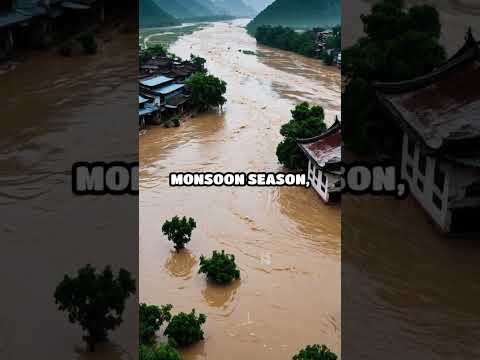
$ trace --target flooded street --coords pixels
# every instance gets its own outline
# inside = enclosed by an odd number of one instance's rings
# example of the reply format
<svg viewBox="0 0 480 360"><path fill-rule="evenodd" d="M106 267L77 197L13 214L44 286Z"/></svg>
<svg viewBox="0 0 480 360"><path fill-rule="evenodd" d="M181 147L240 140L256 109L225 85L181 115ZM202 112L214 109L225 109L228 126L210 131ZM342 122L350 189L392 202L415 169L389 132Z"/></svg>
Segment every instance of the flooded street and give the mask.
<svg viewBox="0 0 480 360"><path fill-rule="evenodd" d="M136 338L132 338L132 328L137 329L137 300L134 296L129 300L123 326L113 333L109 344L101 344L95 354L86 353L80 326L68 322L67 315L57 310L53 296L56 286L66 273L73 274L81 267L88 263L102 269L109 263L115 270L120 266L127 268L137 277L137 198L133 196L101 197L78 197L73 195L71 181L72 163L79 161L135 161L137 157L137 120L136 109L137 87L137 34L117 34L99 43L99 52L92 56L79 55L66 58L55 52L33 52L11 72L0 75L0 118L3 122L0 137L0 211L2 215L0 252L3 256L0 265L6 291L0 300L0 359L127 359L137 352Z"/></svg>
<svg viewBox="0 0 480 360"><path fill-rule="evenodd" d="M169 50L184 59L192 53L206 58L209 71L227 82L227 102L222 113L210 113L187 119L179 128L150 128L140 136L140 301L152 304L174 304L174 313L195 309L206 314L205 341L182 352L187 360L216 359L242 360L250 359L286 360L307 344L323 343L340 354L340 207L324 205L313 189L291 188L169 188L168 172L282 171L274 153L280 140L279 128L290 119L290 110L301 101L308 101L325 107L327 123L331 123L340 109L340 74L337 68L323 66L319 61L277 50L257 46L255 41L242 27L247 21L238 19L232 23L218 23L180 39ZM234 254L241 271L241 280L227 287L216 287L197 274L201 254L210 255L214 249L223 249ZM194 217L198 224L186 251L177 255L161 231L163 221L175 215ZM256 51L258 55L247 55L238 50Z"/></svg>

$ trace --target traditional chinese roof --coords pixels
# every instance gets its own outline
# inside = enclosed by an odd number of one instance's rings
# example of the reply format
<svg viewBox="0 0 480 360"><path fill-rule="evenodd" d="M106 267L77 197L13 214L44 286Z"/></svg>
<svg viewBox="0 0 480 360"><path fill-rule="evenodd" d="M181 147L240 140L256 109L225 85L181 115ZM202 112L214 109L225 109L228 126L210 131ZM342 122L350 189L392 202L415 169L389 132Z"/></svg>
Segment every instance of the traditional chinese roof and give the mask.
<svg viewBox="0 0 480 360"><path fill-rule="evenodd" d="M297 139L297 143L304 153L321 168L327 168L330 166L337 166L341 161L341 147L342 143L341 130L341 124L337 119L331 127L318 136L307 139Z"/></svg>
<svg viewBox="0 0 480 360"><path fill-rule="evenodd" d="M457 148L465 148L465 144L480 140L480 52L478 44L469 33L466 43L452 58L429 74L407 81L387 83L374 83L378 97L383 104L406 131L420 139L429 151L448 153L453 151Z"/></svg>

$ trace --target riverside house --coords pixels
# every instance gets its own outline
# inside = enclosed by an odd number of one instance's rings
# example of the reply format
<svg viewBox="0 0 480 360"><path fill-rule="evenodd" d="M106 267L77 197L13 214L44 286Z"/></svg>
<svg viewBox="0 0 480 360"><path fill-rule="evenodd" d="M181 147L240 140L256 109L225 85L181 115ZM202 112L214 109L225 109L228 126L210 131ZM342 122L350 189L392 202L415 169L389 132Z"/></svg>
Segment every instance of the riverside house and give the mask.
<svg viewBox="0 0 480 360"><path fill-rule="evenodd" d="M479 216L480 212L480 92L478 87L480 83L480 47L469 31L464 46L449 60L429 74L407 81L375 84L378 98L389 116L399 127L403 135L401 158L401 169L403 178L409 183L412 194L444 233L480 232Z"/></svg>
<svg viewBox="0 0 480 360"><path fill-rule="evenodd" d="M88 26L103 22L105 15L105 5L108 1L92 0L0 0L0 61L5 60L12 57L16 49L42 48L47 46L56 40L61 40L66 36L79 31Z"/></svg>
<svg viewBox="0 0 480 360"><path fill-rule="evenodd" d="M176 82L175 79L163 75L159 75L148 78L140 79L139 84L140 88L139 105L139 120L140 124L149 119L141 115L142 105L146 105L150 104L150 101L143 101L140 99L151 99L151 104L156 109L155 114L155 120L161 122L163 117L166 119L173 116L181 115L184 111L184 105L186 104L190 97L186 90L185 84Z"/></svg>
<svg viewBox="0 0 480 360"><path fill-rule="evenodd" d="M308 178L312 186L326 203L340 200L341 187L340 186L341 174L340 170L341 160L341 146L342 142L341 133L341 124L337 117L334 124L324 132L318 136L307 139L297 139L297 143L300 148L305 154L309 160L308 165Z"/></svg>

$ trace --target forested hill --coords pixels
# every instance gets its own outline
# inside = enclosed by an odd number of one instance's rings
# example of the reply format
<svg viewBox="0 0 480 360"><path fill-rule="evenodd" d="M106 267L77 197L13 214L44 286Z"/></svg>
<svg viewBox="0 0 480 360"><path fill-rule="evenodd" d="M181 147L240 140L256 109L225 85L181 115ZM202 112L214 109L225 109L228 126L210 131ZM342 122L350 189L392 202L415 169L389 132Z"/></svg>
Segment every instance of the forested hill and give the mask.
<svg viewBox="0 0 480 360"><path fill-rule="evenodd" d="M269 6L258 15L253 21L248 24L247 28L250 33L254 33L257 27L264 25L280 25L295 28L310 28L319 26L323 27L337 25L341 22L341 0L277 0Z"/></svg>
<svg viewBox="0 0 480 360"><path fill-rule="evenodd" d="M169 14L178 19L191 18L195 16L195 14L190 10L186 7L181 4L176 0L153 0L160 8Z"/></svg>
<svg viewBox="0 0 480 360"><path fill-rule="evenodd" d="M216 7L233 16L249 16L253 17L256 13L256 11L242 0L213 0Z"/></svg>
<svg viewBox="0 0 480 360"><path fill-rule="evenodd" d="M148 27L163 26L176 25L180 22L173 17L167 13L157 6L153 0L139 0L139 19L140 27Z"/></svg>

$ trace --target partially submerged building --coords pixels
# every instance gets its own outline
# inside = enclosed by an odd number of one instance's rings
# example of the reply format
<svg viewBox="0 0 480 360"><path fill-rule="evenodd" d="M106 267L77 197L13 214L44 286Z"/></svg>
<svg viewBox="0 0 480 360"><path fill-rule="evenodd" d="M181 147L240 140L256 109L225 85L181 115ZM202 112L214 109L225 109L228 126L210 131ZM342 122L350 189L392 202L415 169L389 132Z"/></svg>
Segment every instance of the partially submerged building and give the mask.
<svg viewBox="0 0 480 360"><path fill-rule="evenodd" d="M342 144L341 129L341 124L337 117L334 124L324 132L318 136L307 139L298 139L297 143L300 148L305 154L309 160L308 165L308 178L312 186L326 203L330 202L339 201L341 194L341 148Z"/></svg>
<svg viewBox="0 0 480 360"><path fill-rule="evenodd" d="M172 78L162 75L158 75L150 78L141 79L139 83L140 87L140 95L139 100L148 98L152 99L152 105L158 108L158 117L164 113L166 118L173 116L182 114L184 110L184 106L190 97L186 90L185 84L177 83L174 78ZM140 122L143 120L139 117Z"/></svg>
<svg viewBox="0 0 480 360"><path fill-rule="evenodd" d="M448 61L429 74L407 81L374 84L380 101L390 116L399 126L403 134L401 169L403 178L409 183L411 192L437 225L446 233L480 232L480 90L480 50L479 45L469 31L465 45Z"/></svg>

